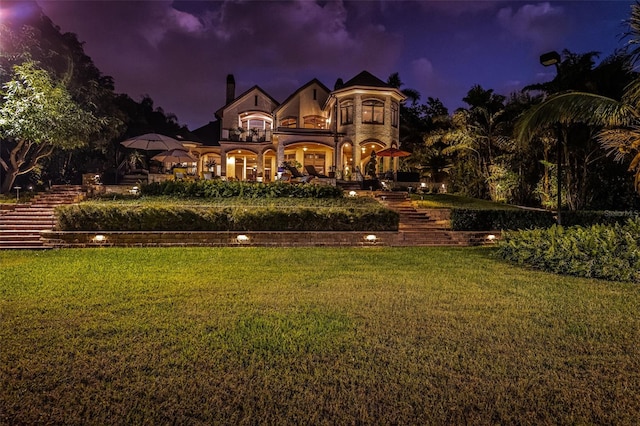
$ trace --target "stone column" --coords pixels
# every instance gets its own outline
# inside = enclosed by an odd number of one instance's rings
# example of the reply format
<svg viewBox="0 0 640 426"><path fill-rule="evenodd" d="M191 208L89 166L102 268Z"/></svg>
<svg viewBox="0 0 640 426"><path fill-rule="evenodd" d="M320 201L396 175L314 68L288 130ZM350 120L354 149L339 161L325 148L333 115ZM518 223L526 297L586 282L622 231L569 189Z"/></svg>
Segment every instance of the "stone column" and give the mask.
<svg viewBox="0 0 640 426"><path fill-rule="evenodd" d="M220 174L222 179L226 178L227 174L227 160L226 151L222 148L221 147L220 154Z"/></svg>
<svg viewBox="0 0 640 426"><path fill-rule="evenodd" d="M257 170L257 176L256 178L258 182L260 182L264 181L264 163L263 152L261 149L257 154L257 167L256 172Z"/></svg>

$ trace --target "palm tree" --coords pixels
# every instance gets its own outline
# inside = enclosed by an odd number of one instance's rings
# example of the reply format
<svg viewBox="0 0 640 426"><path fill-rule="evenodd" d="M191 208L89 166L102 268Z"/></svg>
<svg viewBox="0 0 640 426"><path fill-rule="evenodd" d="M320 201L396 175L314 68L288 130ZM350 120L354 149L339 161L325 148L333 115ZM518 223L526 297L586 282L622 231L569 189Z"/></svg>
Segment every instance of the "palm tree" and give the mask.
<svg viewBox="0 0 640 426"><path fill-rule="evenodd" d="M632 48L628 56L629 66L626 72L633 80L626 88L620 100L606 95L581 91L569 91L553 95L524 114L517 124L516 131L516 139L522 143L528 143L540 132L555 128L558 135L558 167L560 171L560 158L561 150L568 154L566 135L570 128L578 123L588 126L594 130L591 134L604 150L617 161L621 162L631 156L629 168L634 174L634 186L640 194L640 77L636 74L631 75L632 65L640 60L640 2L632 5L631 17L628 21L629 29L627 35L631 37L629 44ZM612 61L603 64L610 68L613 61L622 57L617 53ZM603 78L604 81L615 81L615 79ZM558 191L562 182L558 179ZM595 54L591 52L586 56Z"/></svg>

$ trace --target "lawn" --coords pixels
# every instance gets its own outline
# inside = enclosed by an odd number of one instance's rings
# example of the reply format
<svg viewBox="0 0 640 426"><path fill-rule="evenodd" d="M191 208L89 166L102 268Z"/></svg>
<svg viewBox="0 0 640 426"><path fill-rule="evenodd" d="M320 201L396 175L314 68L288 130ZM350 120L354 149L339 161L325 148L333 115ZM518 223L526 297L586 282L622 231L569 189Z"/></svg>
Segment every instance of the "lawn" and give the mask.
<svg viewBox="0 0 640 426"><path fill-rule="evenodd" d="M518 207L516 206L474 198L451 194L428 194L422 195L413 193L412 198L416 203L419 208L427 208L431 209L444 208L457 208L491 210L509 210L518 209Z"/></svg>
<svg viewBox="0 0 640 426"><path fill-rule="evenodd" d="M489 248L406 248L282 249L236 248L113 249L32 252L0 251L0 424L561 424L636 424L640 414L640 285L559 276L513 267L494 258Z"/></svg>

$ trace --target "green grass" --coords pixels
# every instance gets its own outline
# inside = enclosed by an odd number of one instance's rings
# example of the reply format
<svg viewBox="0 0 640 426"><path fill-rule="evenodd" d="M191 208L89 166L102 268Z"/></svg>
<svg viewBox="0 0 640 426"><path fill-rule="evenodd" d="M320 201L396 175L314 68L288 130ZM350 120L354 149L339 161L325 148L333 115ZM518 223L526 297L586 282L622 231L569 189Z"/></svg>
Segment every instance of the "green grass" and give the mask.
<svg viewBox="0 0 640 426"><path fill-rule="evenodd" d="M37 252L0 251L0 424L595 424L635 424L640 416L640 289L639 285L565 277L517 268L495 259L489 249L367 248L324 249L182 248L174 249L96 249Z"/></svg>
<svg viewBox="0 0 640 426"><path fill-rule="evenodd" d="M493 210L498 209L505 210L518 209L518 207L502 203L500 203L457 195L449 194L429 194L421 195L413 194L412 198L417 204L418 208L431 208L429 209L446 208L485 209Z"/></svg>

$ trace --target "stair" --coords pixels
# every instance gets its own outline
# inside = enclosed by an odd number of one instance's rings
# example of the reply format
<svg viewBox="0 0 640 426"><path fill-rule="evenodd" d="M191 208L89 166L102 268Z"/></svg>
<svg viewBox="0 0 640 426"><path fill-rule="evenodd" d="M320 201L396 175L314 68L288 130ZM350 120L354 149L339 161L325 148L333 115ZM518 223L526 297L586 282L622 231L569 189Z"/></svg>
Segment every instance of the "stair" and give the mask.
<svg viewBox="0 0 640 426"><path fill-rule="evenodd" d="M448 227L446 221L430 217L423 211L416 210L407 192L395 191L385 191L376 193L376 199L391 209L397 211L400 217L399 226L399 244L405 246L457 246L464 243L454 236L452 232Z"/></svg>
<svg viewBox="0 0 640 426"><path fill-rule="evenodd" d="M69 185L54 185L49 191L39 194L32 199L30 203L16 205L15 209L11 210L0 215L0 249L43 249L47 248L40 239L40 231L45 230L53 230L55 223L54 208L59 205L71 204L81 201L85 196L81 186Z"/></svg>
<svg viewBox="0 0 640 426"><path fill-rule="evenodd" d="M358 191L362 189L361 186L361 182L355 181L346 181L338 180L335 184L346 192L352 191Z"/></svg>
<svg viewBox="0 0 640 426"><path fill-rule="evenodd" d="M126 174L119 179L118 182L119 185L128 186L132 187L140 184L141 182L146 183L148 182L148 176L144 174Z"/></svg>

